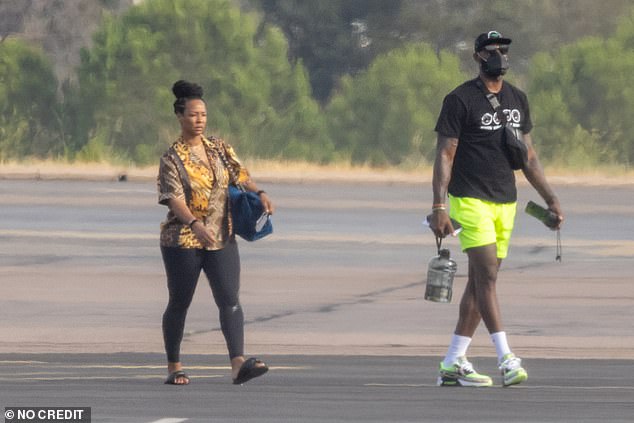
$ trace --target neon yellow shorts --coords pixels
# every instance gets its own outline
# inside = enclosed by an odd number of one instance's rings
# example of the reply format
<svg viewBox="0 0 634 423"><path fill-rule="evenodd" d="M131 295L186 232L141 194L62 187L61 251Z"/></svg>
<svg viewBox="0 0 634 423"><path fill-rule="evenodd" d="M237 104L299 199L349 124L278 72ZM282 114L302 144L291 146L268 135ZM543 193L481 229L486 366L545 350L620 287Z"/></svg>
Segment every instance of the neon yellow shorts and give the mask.
<svg viewBox="0 0 634 423"><path fill-rule="evenodd" d="M461 246L463 251L476 247L493 244L497 246L497 258L503 259L507 256L511 234L514 226L514 220L516 212L516 202L510 203L498 203L467 197L454 197L450 195L450 217L459 222L463 228L459 235Z"/></svg>

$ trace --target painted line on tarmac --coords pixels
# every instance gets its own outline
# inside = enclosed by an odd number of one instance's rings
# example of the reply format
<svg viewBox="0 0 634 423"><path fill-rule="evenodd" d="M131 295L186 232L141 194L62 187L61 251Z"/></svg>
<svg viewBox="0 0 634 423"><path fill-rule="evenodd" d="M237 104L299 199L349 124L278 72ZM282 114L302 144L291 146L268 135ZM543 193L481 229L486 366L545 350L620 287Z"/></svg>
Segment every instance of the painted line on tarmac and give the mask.
<svg viewBox="0 0 634 423"><path fill-rule="evenodd" d="M417 235L382 236L357 234L344 234L332 232L322 232L318 233L297 233L289 235L284 235L276 234L274 241L297 242L337 242L370 244L403 245L417 245L421 243L421 236ZM66 239L101 240L105 241L118 240L154 240L158 239L158 233L145 234L140 233L99 232L77 231L41 230L20 230L4 229L0 231L0 237L39 238Z"/></svg>
<svg viewBox="0 0 634 423"><path fill-rule="evenodd" d="M162 369L166 367L165 365L59 365L50 367L67 368L76 368L85 369L93 368L100 369L98 368L111 369ZM219 366L185 366L185 370L230 370L232 366L226 365ZM306 366L269 366L269 370L303 370L311 368Z"/></svg>
<svg viewBox="0 0 634 423"><path fill-rule="evenodd" d="M50 368L86 369L155 369L162 369L166 367L165 365L127 365L105 364L66 364L37 361L0 361L0 365L9 365L30 366L28 365L42 366ZM222 366L187 366L188 369L197 370L226 370L231 368L230 366L224 365Z"/></svg>
<svg viewBox="0 0 634 423"><path fill-rule="evenodd" d="M82 365L60 364L55 364L46 367L58 368L95 369L162 369L166 367L166 365L101 365L97 364L93 365ZM225 370L230 369L230 366L185 366L189 370Z"/></svg>
<svg viewBox="0 0 634 423"><path fill-rule="evenodd" d="M163 418L158 420L148 423L179 423L189 420L186 418Z"/></svg>
<svg viewBox="0 0 634 423"><path fill-rule="evenodd" d="M40 231L30 230L0 230L0 236L38 238L78 239L118 240L153 240L157 239L158 234L124 233L100 232L70 231L62 231L44 230Z"/></svg>
<svg viewBox="0 0 634 423"><path fill-rule="evenodd" d="M77 365L71 364L52 364L44 362L11 362L11 364L29 365L30 364L41 364L46 365L45 367L58 369L62 368L69 369L122 369L126 370L131 369L162 369L166 367L165 365L103 365L97 364L91 365L87 364L85 365L81 364ZM191 366L185 366L186 370L230 370L231 366L227 365L211 366L206 366L195 365ZM311 369L311 366L269 366L269 370L302 370ZM1 365L4 362L0 362Z"/></svg>
<svg viewBox="0 0 634 423"><path fill-rule="evenodd" d="M164 379L164 374L134 374L130 375L125 373L118 375L103 376L82 374L81 370L97 369L116 370L152 370L163 369L165 365L84 365L52 364L41 362L10 362L21 366L8 372L6 370L0 373L0 381L55 381L74 380L78 381L119 380L147 380ZM220 374L194 375L194 379L213 379L227 377L224 373L230 371L231 366L187 366L186 370L199 371L223 372ZM270 370L274 371L285 370L304 370L312 368L308 366L271 366ZM36 369L42 371L27 371Z"/></svg>
<svg viewBox="0 0 634 423"><path fill-rule="evenodd" d="M376 383L365 383L367 384L363 384L363 386L370 387L435 387L438 385L432 384L398 384Z"/></svg>
<svg viewBox="0 0 634 423"><path fill-rule="evenodd" d="M428 240L429 231L422 231L418 234L381 235L375 234L348 234L336 232L303 233L299 232L291 234L277 234L269 242L330 242L375 245L420 245ZM158 234L151 233L126 233L48 230L24 230L2 229L0 233L0 237L41 238L74 239L99 240L109 241L114 240L157 240ZM634 241L628 240L594 240L577 238L575 239L566 239L566 246L573 248L591 247L600 248L610 252L634 251ZM553 240L549 237L524 237L516 236L513 241L515 246L522 247L527 247L544 244L550 244Z"/></svg>
<svg viewBox="0 0 634 423"><path fill-rule="evenodd" d="M568 385L564 386L548 385L525 385L517 386L508 386L504 389L536 389L543 390L547 389L566 390L634 390L634 386L576 386ZM453 388L458 389L465 387L439 387L435 384L398 384L376 383L367 383L362 386L369 387L392 387L396 388L409 387L436 387L445 389L449 389ZM505 388L501 385L494 385L489 387L482 387L477 389L489 389L498 387Z"/></svg>
<svg viewBox="0 0 634 423"><path fill-rule="evenodd" d="M18 375L3 375L0 379L0 381L52 381L75 380L137 380L164 379L165 375L145 375L123 376L60 376L38 377L25 377ZM194 379L212 379L225 377L222 375L196 375Z"/></svg>
<svg viewBox="0 0 634 423"><path fill-rule="evenodd" d="M569 390L634 390L634 386L574 386L568 385L564 386L548 385L542 385L538 386L534 385L524 385L520 387L523 389L546 389ZM511 387L512 390L516 387Z"/></svg>

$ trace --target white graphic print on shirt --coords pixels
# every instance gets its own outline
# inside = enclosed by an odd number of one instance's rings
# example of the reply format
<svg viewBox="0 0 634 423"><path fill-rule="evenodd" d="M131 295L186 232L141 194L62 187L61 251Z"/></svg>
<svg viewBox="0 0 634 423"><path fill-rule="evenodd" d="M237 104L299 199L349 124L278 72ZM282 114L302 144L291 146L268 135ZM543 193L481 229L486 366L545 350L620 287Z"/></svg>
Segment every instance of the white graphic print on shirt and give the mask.
<svg viewBox="0 0 634 423"><path fill-rule="evenodd" d="M481 124L480 129L492 131L501 128L501 123L497 115L497 112L492 113L486 112L481 118ZM521 112L517 109L503 109L503 112L506 116L507 120L513 127L518 128L520 127L521 117Z"/></svg>

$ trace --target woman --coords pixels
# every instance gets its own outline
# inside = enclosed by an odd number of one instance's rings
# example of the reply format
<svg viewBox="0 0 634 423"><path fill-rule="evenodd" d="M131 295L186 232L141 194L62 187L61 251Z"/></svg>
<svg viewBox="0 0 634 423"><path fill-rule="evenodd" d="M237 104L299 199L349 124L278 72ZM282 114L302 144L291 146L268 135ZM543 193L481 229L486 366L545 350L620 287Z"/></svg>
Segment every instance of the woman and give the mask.
<svg viewBox="0 0 634 423"><path fill-rule="evenodd" d="M231 216L228 212L228 184L239 183L248 191L257 192L267 213L274 213L273 205L264 191L259 190L247 171L240 163L231 147L219 138L206 138L203 134L206 126L207 114L202 89L199 85L180 80L171 87L175 97L174 110L181 127L181 135L161 159L158 178L159 203L168 206L169 210L166 221L162 223L160 239L162 256L167 276L169 301L163 317L162 327L168 362L168 373L167 384L186 385L191 381L184 371L180 359L180 349L187 311L192 300L201 270L206 274L219 310L221 327L228 349L231 365L233 382L238 385L267 372L268 367L256 358L244 359L243 312L239 302L240 262L237 244L233 232ZM235 175L238 180L234 181L231 175Z"/></svg>

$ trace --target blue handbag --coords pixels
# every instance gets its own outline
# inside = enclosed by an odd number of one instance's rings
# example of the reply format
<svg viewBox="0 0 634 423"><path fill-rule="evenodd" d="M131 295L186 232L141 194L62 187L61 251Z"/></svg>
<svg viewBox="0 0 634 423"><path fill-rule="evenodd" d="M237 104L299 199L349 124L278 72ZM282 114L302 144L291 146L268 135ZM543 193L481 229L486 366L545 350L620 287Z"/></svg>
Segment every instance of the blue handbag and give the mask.
<svg viewBox="0 0 634 423"><path fill-rule="evenodd" d="M254 192L247 192L234 185L229 185L230 208L232 217L234 232L247 241L254 241L265 237L273 232L273 227L270 214L265 211L258 194Z"/></svg>
<svg viewBox="0 0 634 423"><path fill-rule="evenodd" d="M238 174L227 158L225 152L222 148L217 148L217 152L227 170L231 176L232 183L229 184L228 190L230 210L233 224L234 233L248 241L254 241L262 238L272 233L273 229L270 214L265 210L258 193L245 191L243 187L237 183L238 179Z"/></svg>

